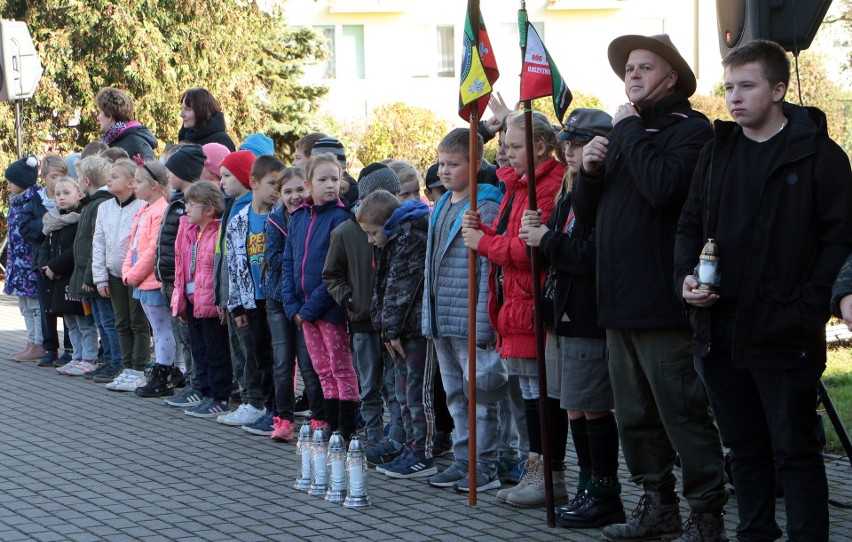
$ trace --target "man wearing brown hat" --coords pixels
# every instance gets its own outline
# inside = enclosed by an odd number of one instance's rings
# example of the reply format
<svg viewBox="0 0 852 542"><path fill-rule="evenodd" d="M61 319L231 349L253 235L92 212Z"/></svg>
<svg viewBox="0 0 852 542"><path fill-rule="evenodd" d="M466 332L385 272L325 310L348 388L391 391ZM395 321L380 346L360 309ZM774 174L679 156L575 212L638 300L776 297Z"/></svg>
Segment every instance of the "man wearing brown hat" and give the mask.
<svg viewBox="0 0 852 542"><path fill-rule="evenodd" d="M645 494L630 522L606 527L602 533L607 540L640 540L680 536L679 541L726 541L722 512L728 496L724 488L723 457L718 433L708 411L706 394L694 368L690 348L691 337L684 309L674 290L673 254L677 223L699 153L713 135L708 119L691 108L688 99L697 88L694 74L666 34L648 37L632 35L619 37L610 44L608 54L613 71L623 79L629 101L617 109L609 137L595 137L583 150L583 165L574 186L576 220L596 222L599 325L605 328L615 409L624 457L634 483L642 484ZM678 456L682 464L683 494L693 512L683 533L672 468Z"/></svg>

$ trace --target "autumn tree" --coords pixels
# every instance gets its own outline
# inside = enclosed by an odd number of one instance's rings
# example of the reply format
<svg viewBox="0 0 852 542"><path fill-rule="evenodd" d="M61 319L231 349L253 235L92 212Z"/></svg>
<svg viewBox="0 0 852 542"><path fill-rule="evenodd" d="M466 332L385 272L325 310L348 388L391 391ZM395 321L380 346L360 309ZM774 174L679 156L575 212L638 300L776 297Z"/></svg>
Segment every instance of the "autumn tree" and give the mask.
<svg viewBox="0 0 852 542"><path fill-rule="evenodd" d="M37 151L40 143L49 140L57 151L70 152L100 137L93 100L98 90L106 86L120 87L136 99L136 117L162 141L175 141L180 124L178 99L184 90L198 86L206 87L219 100L227 118L229 131L237 142L252 132L264 132L275 140L277 150L287 155L291 144L306 131L307 118L314 112L326 88L301 84L302 65L320 60L323 54L319 40L310 29L286 27L282 11L264 12L252 0L140 0L133 2L110 0L0 0L2 17L27 22L45 72L34 97L25 103L25 151ZM0 153L4 159L14 153L14 133L12 104L0 104Z"/></svg>

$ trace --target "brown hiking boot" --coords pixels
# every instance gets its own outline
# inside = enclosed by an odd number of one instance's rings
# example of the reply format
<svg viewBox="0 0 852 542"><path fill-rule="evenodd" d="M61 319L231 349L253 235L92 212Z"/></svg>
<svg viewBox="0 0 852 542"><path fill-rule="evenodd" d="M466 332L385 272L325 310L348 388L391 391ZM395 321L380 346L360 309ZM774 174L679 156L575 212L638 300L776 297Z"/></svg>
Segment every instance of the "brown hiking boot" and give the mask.
<svg viewBox="0 0 852 542"><path fill-rule="evenodd" d="M677 542L729 542L729 538L727 537L724 522L724 514L702 513L692 512L689 517L684 527L682 535L674 541Z"/></svg>
<svg viewBox="0 0 852 542"><path fill-rule="evenodd" d="M680 536L682 531L681 526L682 522L678 503L666 505L662 504L662 494L658 492L647 492L641 499L631 518L627 523L610 525L602 530L603 539L611 542L638 541L650 539L665 540L673 540Z"/></svg>

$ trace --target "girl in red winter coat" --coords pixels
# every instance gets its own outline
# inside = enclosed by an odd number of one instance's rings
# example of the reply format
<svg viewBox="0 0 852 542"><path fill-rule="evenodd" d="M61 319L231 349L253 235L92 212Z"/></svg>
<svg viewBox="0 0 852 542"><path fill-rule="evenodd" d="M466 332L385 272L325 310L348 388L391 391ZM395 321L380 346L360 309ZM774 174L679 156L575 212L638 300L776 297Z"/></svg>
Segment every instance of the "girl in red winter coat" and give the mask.
<svg viewBox="0 0 852 542"><path fill-rule="evenodd" d="M544 506L544 480L539 476L541 444L538 401L539 395L533 315L533 280L527 244L518 236L524 211L528 208L527 153L532 153L535 170L537 203L544 223L554 210L556 196L560 189L565 170L563 154L550 123L544 115L534 111L532 118L533 146L527 150L525 136L525 120L522 112L515 112L506 119L507 131L505 136L509 165L497 170L498 178L506 184L506 191L498 216L491 226L481 224L477 213L467 210L463 218L462 231L466 246L489 259L492 265L488 308L490 318L498 337L498 349L507 366L509 376L516 376L524 401L530 451L522 483L514 488L501 490L497 495L499 500L521 507ZM568 497L564 482L564 462L552 465L554 476L554 497L557 502L565 502ZM548 379L549 387L559 382L555 375ZM567 432L560 439L563 448L567 439ZM560 438L554 434L551 440L559 443ZM543 275L535 279L542 281ZM509 379L512 386L515 379Z"/></svg>
<svg viewBox="0 0 852 542"><path fill-rule="evenodd" d="M185 190L186 214L181 217L175 244L175 282L171 303L173 315L187 322L189 330L190 347L197 377L201 385L202 401L184 412L190 416L215 418L228 412L232 378L232 368L229 356L228 334L222 325L214 299L214 256L221 216L224 210L224 198L218 187L210 181L196 181Z"/></svg>

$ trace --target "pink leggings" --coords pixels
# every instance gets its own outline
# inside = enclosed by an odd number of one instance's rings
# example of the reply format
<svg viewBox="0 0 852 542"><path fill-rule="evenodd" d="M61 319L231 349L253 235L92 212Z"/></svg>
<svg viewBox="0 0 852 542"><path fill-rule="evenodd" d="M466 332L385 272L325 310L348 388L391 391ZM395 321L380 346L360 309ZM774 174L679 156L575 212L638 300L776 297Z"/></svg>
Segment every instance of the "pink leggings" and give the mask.
<svg viewBox="0 0 852 542"><path fill-rule="evenodd" d="M306 321L302 324L306 345L315 370L320 380L324 398L354 401L359 401L358 383L352 359L350 346L345 324L327 322L318 320L312 323Z"/></svg>

